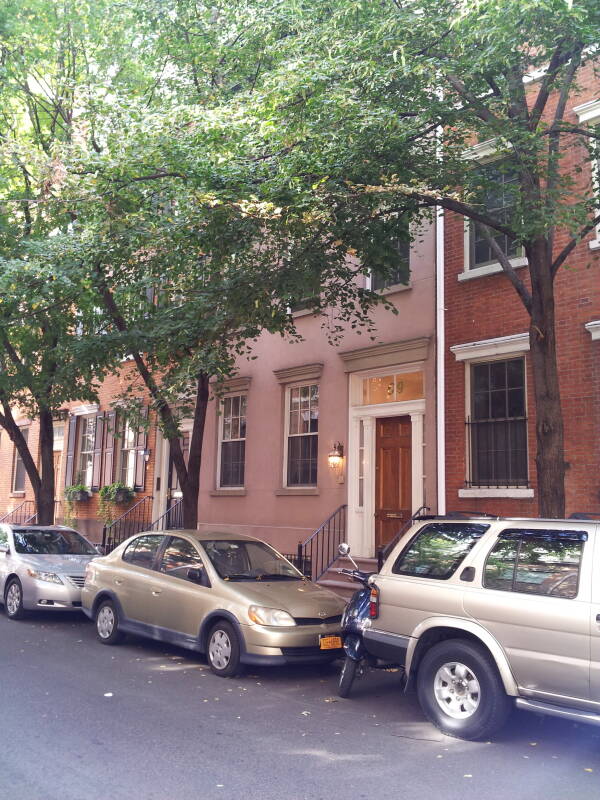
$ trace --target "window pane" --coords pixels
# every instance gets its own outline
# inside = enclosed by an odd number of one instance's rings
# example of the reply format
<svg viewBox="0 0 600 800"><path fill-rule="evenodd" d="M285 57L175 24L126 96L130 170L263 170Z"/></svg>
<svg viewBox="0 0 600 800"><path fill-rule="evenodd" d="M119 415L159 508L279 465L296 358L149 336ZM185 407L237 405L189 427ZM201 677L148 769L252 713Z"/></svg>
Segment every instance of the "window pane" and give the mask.
<svg viewBox="0 0 600 800"><path fill-rule="evenodd" d="M240 440L236 441L222 442L221 459L221 466L220 485L223 487L239 487L244 486L245 448L245 441Z"/></svg>
<svg viewBox="0 0 600 800"><path fill-rule="evenodd" d="M13 492L21 492L25 491L26 473L25 467L19 452L15 449L14 454L13 481ZM24 427L21 431L26 443L28 441L28 437L29 429Z"/></svg>
<svg viewBox="0 0 600 800"><path fill-rule="evenodd" d="M583 542L564 541L550 536L543 538L524 538L521 543L514 585L514 591L571 598L576 597L577 591L579 565L583 548Z"/></svg>
<svg viewBox="0 0 600 800"><path fill-rule="evenodd" d="M159 536L143 536L136 539L128 546L123 556L123 560L134 565L150 569L152 568L156 554L160 545L165 536L157 535Z"/></svg>
<svg viewBox="0 0 600 800"><path fill-rule="evenodd" d="M288 442L288 469L287 482L289 486L298 485L316 485L317 479L317 470L318 438L314 435L289 437Z"/></svg>
<svg viewBox="0 0 600 800"><path fill-rule="evenodd" d="M487 560L484 572L484 587L494 589L503 589L510 590L512 586L516 561L517 547L516 542L508 540L500 540L495 545Z"/></svg>
<svg viewBox="0 0 600 800"><path fill-rule="evenodd" d="M524 387L524 362L520 359L507 361L507 384L509 388Z"/></svg>
<svg viewBox="0 0 600 800"><path fill-rule="evenodd" d="M403 574L429 578L446 579L452 576L475 543L490 526L485 525L454 523L434 523L422 529L398 557L392 569L393 574Z"/></svg>
<svg viewBox="0 0 600 800"><path fill-rule="evenodd" d="M177 537L173 539L164 551L159 568L160 571L171 576L189 580L187 573L188 569L203 569L204 567L201 557L195 547L188 541Z"/></svg>

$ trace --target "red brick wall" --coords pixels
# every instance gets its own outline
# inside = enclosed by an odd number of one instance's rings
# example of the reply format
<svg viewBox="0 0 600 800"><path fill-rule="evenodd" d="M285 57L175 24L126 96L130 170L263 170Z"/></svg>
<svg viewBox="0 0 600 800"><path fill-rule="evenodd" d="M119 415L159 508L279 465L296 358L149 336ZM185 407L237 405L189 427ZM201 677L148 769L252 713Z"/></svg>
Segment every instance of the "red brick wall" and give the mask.
<svg viewBox="0 0 600 800"><path fill-rule="evenodd" d="M491 275L460 282L456 278L463 270L463 217L448 213L446 217L445 253L446 333L446 468L448 509L486 510L508 515L537 516L537 499L535 465L535 412L529 358L526 354L529 467L530 482L535 494L533 499L479 498L460 499L457 492L463 487L466 475L465 449L465 364L457 362L449 349L452 345L528 332L529 317L505 275ZM565 424L565 457L568 464L566 479L567 513L577 510L600 511L600 341L593 341L584 326L587 322L600 319L600 251L588 248L592 235L577 247L567 263L569 269L561 269L556 279L556 298L557 338L561 393ZM589 164L580 175L575 170L584 156L583 148L571 140L571 146L565 156L562 167L573 176L576 191L590 181ZM598 97L598 81L588 69L581 78L582 91L569 102L567 119L576 125L579 121L571 108ZM566 234L558 234L556 241L557 253L565 245ZM517 273L524 278L528 269L522 268ZM552 112L555 101L551 101L548 111Z"/></svg>
<svg viewBox="0 0 600 800"><path fill-rule="evenodd" d="M33 500L34 496L28 479L26 479L26 490L24 494L16 494L12 492L14 453L15 448L6 431L2 430L0 434L0 516L16 507L25 500ZM102 524L98 516L98 497L95 492L89 501L75 505L77 517L75 526L94 541L101 541ZM98 403L100 412L111 410L114 398L124 390L127 384L127 376L135 368L127 363L120 374L108 376L100 386L98 392L99 398ZM144 491L137 492L133 502L137 502L147 495L151 495L154 482L156 446L156 428L152 424L149 429L147 446L150 450L150 458L146 466ZM15 418L29 427L29 446L39 468L39 427L36 420L28 421L15 410ZM61 457L60 474L57 478L56 497L62 501L65 482L66 457L68 444L68 418L64 421L65 429L64 447ZM70 409L79 406L81 402L71 402L63 407ZM119 507L118 513L122 513L130 506L124 505ZM115 455L119 445L119 439L115 444ZM147 397L140 387L139 395ZM114 481L119 479L115 471ZM58 521L63 517L61 511Z"/></svg>

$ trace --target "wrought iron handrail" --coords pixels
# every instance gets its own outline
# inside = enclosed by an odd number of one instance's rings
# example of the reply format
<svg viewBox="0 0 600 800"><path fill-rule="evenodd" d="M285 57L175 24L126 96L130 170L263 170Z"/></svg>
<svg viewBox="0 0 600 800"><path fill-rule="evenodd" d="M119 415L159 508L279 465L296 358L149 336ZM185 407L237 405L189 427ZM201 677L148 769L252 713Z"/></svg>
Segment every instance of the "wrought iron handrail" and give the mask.
<svg viewBox="0 0 600 800"><path fill-rule="evenodd" d="M6 513L0 518L0 522L3 522L15 524L26 524L31 519L33 510L33 516L36 516L35 507L35 501L31 500L23 500L17 507Z"/></svg>
<svg viewBox="0 0 600 800"><path fill-rule="evenodd" d="M56 520L58 519L60 506L62 501L54 499L54 522L56 525ZM37 509L29 518L25 520L22 524L38 524L37 520L38 516Z"/></svg>
<svg viewBox="0 0 600 800"><path fill-rule="evenodd" d="M380 571L385 560L393 548L404 534L414 523L417 520L424 516L431 508L423 504L404 524L389 543L378 548L377 553L378 571Z"/></svg>
<svg viewBox="0 0 600 800"><path fill-rule="evenodd" d="M148 529L151 530L170 530L183 529L183 500L180 499L175 503L156 520L152 522Z"/></svg>
<svg viewBox="0 0 600 800"><path fill-rule="evenodd" d="M339 506L304 542L299 543L297 548L296 565L302 572L313 580L318 580L338 557L338 547L345 537L346 529L346 514L347 504Z"/></svg>
<svg viewBox="0 0 600 800"><path fill-rule="evenodd" d="M102 538L102 544L104 552L108 553L127 538L143 530L149 530L151 523L153 496L149 495L142 498L111 523L103 527Z"/></svg>

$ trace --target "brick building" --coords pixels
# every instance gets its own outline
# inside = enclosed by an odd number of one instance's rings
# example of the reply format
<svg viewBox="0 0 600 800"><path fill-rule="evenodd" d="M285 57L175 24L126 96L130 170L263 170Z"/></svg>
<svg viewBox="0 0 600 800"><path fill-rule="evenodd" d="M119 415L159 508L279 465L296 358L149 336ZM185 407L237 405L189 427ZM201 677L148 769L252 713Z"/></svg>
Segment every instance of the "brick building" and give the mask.
<svg viewBox="0 0 600 800"><path fill-rule="evenodd" d="M460 216L448 212L445 221L445 383L446 503L448 509L471 509L523 516L537 516L538 506L535 465L535 413L529 353L529 317L501 268L486 251L485 243L473 241L473 228ZM577 245L565 268L559 270L555 279L557 344L561 394L565 426L566 496L567 514L577 511L600 512L600 299L600 227ZM599 83L591 68L584 69L579 92L568 101L565 121L574 125L600 125ZM574 140L561 165L574 177L574 190L588 186L593 177L582 146ZM470 158L493 159L493 142L483 142L471 148ZM517 250L508 253L517 272L525 274L526 259ZM559 234L554 245L558 254L567 241ZM550 99L548 113L552 113L555 100Z"/></svg>

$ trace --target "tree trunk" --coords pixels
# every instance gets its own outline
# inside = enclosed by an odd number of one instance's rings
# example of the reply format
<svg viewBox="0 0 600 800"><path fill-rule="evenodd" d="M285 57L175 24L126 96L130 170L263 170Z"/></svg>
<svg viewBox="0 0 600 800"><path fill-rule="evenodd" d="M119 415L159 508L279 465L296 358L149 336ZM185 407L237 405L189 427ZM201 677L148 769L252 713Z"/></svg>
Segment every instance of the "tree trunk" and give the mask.
<svg viewBox="0 0 600 800"><path fill-rule="evenodd" d="M37 523L45 525L52 525L54 521L55 474L54 469L53 435L53 423L52 412L48 409L42 408L40 412L39 422L40 428L40 445L41 481L35 494L37 510Z"/></svg>
<svg viewBox="0 0 600 800"><path fill-rule="evenodd" d="M197 529L200 480L200 471L202 459L202 448L209 393L209 376L205 373L200 373L197 380L196 395L193 424L190 441L187 467L184 481L180 481L182 493L183 521L184 529Z"/></svg>
<svg viewBox="0 0 600 800"><path fill-rule="evenodd" d="M542 518L562 518L565 514L565 475L563 418L560 396L556 346L554 294L546 242L538 241L531 248L527 248L532 286L532 302L530 332L530 340L536 420L536 464L538 487L538 509Z"/></svg>

